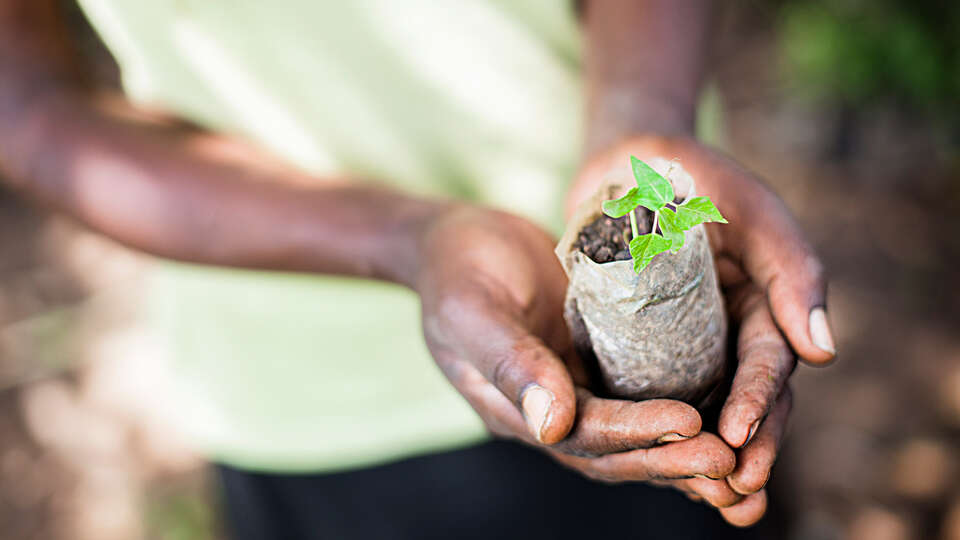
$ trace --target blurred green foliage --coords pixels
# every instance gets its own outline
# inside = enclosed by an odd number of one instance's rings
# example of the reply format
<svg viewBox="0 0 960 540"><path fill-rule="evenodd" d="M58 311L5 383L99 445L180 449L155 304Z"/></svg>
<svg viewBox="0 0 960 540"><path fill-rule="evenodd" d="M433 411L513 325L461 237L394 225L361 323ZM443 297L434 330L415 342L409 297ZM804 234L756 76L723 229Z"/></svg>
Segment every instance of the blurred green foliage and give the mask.
<svg viewBox="0 0 960 540"><path fill-rule="evenodd" d="M780 5L779 32L786 79L791 89L799 94L818 99L839 99L852 106L884 98L929 110L956 113L960 86L960 1L929 2L902 0L847 0L819 1L787 0Z"/></svg>

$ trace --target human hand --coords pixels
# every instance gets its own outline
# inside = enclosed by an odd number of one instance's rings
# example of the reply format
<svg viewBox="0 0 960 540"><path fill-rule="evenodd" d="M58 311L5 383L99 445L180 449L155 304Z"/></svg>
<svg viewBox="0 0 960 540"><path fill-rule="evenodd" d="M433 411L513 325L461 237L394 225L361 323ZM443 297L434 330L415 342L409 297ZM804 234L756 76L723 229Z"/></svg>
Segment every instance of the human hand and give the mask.
<svg viewBox="0 0 960 540"><path fill-rule="evenodd" d="M642 481L703 476L697 480L721 483L734 469L735 453L714 434L700 433L701 419L695 408L680 401L659 399L636 402L596 398L587 388L586 370L578 363L561 311L568 281L553 251L555 241L538 227L514 215L466 206L457 206L440 213L426 228L419 243L420 265L414 285L421 297L424 334L431 353L444 374L475 409L492 433L521 440L545 450L559 461L588 476L609 481Z"/></svg>
<svg viewBox="0 0 960 540"><path fill-rule="evenodd" d="M688 138L635 137L591 158L571 190L567 208L571 209L592 193L612 169L625 167L630 154L642 159L658 156L677 158L694 178L698 195L709 195L730 223L725 225L706 224L721 284L737 338L738 362L730 393L720 413L718 432L726 443L737 450L737 468L725 479L726 489L713 484L714 500L700 492L693 494L711 503L736 501L720 509L725 518L733 524L747 525L759 520L766 508L766 497L763 489L779 448L792 402L788 380L796 364L794 352L810 364L821 365L830 362L836 355L824 308L826 286L822 266L781 201L754 176L729 159ZM695 484L707 491L700 478L674 484L689 492Z"/></svg>

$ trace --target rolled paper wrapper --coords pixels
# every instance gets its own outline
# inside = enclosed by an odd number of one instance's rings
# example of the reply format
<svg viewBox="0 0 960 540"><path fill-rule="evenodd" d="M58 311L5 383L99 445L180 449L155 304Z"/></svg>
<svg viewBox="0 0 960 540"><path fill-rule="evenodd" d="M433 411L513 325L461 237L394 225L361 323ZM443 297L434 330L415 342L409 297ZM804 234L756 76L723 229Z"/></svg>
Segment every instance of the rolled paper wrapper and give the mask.
<svg viewBox="0 0 960 540"><path fill-rule="evenodd" d="M659 255L639 274L634 272L632 259L598 264L574 246L581 230L602 215L601 202L621 196L635 183L629 169L612 172L606 183L578 207L555 251L569 278L564 314L582 359L596 358L606 390L615 397L637 400L656 398L678 399L702 408L712 402L725 374L727 321L713 258L704 226L700 224L687 232L685 244L676 254L665 252ZM673 184L676 194L685 200L695 196L694 180L679 164L660 157L646 162Z"/></svg>

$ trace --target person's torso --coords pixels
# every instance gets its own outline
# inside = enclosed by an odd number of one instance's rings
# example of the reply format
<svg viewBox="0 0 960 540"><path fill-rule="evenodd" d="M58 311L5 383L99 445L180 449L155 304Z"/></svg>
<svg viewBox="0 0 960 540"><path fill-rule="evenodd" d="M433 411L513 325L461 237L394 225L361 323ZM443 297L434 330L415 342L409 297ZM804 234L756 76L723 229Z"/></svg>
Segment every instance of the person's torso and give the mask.
<svg viewBox="0 0 960 540"><path fill-rule="evenodd" d="M121 65L125 89L134 100L166 108L211 129L244 136L316 175L340 173L371 179L420 194L454 196L514 211L557 231L561 221L562 197L580 152L579 36L571 4L556 0L336 1L81 0L82 6ZM470 442L483 437L482 423L436 370L421 339L417 298L395 286L353 279L230 270L160 262L150 278L151 318L171 353L184 429L217 458L243 466L269 469L324 470L363 465Z"/></svg>

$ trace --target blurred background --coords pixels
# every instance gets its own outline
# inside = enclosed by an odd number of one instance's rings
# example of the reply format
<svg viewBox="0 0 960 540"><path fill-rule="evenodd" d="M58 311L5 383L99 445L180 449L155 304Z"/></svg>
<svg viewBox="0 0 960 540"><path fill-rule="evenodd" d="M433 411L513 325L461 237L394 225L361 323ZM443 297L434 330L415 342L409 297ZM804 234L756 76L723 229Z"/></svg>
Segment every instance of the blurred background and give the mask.
<svg viewBox="0 0 960 540"><path fill-rule="evenodd" d="M715 142L769 180L794 211L831 270L830 310L841 358L829 369L798 368L791 432L771 483L771 495L789 516L791 539L960 539L960 98L960 3L849 0L822 2L744 0L725 4L715 45L715 76L701 125ZM202 460L190 452L165 424L165 403L150 390L156 365L148 340L129 315L147 259L34 208L11 193L0 190L0 537L13 539L221 539L216 490ZM78 12L75 31L86 37L91 55L102 59L102 78L115 81L115 70Z"/></svg>

